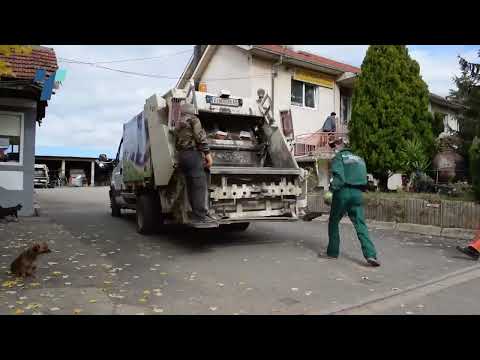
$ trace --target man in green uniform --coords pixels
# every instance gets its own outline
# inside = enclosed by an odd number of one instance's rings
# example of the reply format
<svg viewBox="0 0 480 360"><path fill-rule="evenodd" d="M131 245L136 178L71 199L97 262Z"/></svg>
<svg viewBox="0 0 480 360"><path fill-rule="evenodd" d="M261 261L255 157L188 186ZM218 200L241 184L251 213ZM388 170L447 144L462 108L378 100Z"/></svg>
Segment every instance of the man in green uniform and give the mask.
<svg viewBox="0 0 480 360"><path fill-rule="evenodd" d="M330 141L330 147L334 148L337 152L332 162L332 179L330 183L330 190L333 194L328 227L329 238L329 242L326 255L332 258L337 258L339 255L340 238L339 233L339 223L344 214L347 213L354 226L361 245L362 252L368 263L373 266L380 266L374 245L370 239L365 221L363 205L363 190L367 184L367 174L365 162L362 158L354 154L347 148L344 140L341 138Z"/></svg>
<svg viewBox="0 0 480 360"><path fill-rule="evenodd" d="M212 166L212 157L210 153L206 134L199 119L195 114L195 109L193 105L184 103L181 107L181 115L175 124L175 144L178 155L179 166L185 176L186 180L188 197L192 208L191 221L193 226L208 227L216 227L216 220L208 215L208 187L206 170Z"/></svg>

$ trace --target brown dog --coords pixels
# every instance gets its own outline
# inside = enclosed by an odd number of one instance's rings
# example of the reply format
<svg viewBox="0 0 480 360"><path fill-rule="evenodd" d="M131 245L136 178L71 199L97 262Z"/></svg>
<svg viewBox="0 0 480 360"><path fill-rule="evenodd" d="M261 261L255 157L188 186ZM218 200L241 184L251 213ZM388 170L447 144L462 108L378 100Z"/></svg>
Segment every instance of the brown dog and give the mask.
<svg viewBox="0 0 480 360"><path fill-rule="evenodd" d="M23 252L15 259L11 265L11 271L15 276L20 277L32 276L36 268L35 262L38 255L45 253L49 253L52 251L48 248L48 244L45 242L41 244L36 243L32 246Z"/></svg>

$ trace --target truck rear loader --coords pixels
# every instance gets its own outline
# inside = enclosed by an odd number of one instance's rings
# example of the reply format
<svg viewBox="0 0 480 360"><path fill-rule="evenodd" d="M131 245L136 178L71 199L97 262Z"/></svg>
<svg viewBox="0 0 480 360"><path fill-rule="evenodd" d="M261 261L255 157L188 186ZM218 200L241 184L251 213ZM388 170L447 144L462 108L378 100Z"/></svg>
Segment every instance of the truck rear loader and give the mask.
<svg viewBox="0 0 480 360"><path fill-rule="evenodd" d="M188 89L173 89L163 96L154 95L147 99L143 111L124 125L123 134L118 150L109 193L112 216L120 216L122 209L136 209L137 232L148 233L165 224L190 224L190 207L184 177L179 169L176 158L174 126L181 116L180 109L182 103L192 104L206 132L214 164L209 171L209 189L207 199L211 215L217 218L220 228L241 231L246 229L251 221L295 221L301 218L306 207L306 184L304 180L304 170L299 167L280 130L274 123L270 107L270 98L260 89L258 99L232 97L227 90L217 94L196 91L192 83Z"/></svg>

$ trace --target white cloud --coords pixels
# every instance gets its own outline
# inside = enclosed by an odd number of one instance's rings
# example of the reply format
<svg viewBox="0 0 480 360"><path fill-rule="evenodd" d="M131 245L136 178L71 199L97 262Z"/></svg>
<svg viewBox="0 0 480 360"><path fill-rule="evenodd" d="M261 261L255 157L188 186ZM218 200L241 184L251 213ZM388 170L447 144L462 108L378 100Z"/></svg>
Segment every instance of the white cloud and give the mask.
<svg viewBox="0 0 480 360"><path fill-rule="evenodd" d="M366 52L368 48L368 45L300 45L295 47L296 50L301 50L310 51L316 54L341 62L349 64L355 66L360 66L362 62Z"/></svg>
<svg viewBox="0 0 480 360"><path fill-rule="evenodd" d="M163 93L176 84L176 79L161 79L136 76L100 69L87 65L60 63L60 68L67 68L67 77L63 85L52 98L47 109L47 114L43 124L37 131L37 147L70 147L82 150L89 150L111 148L114 154L121 135L123 124L142 110L145 99L153 93ZM163 75L176 78L180 76L193 51L193 47L189 45L167 46L74 46L52 46L55 50L58 58L74 59L93 62L148 57L164 57L159 59L120 63L102 64L113 68L150 74ZM458 54L470 60L478 60L477 53L478 46L471 47L459 46L409 46L411 56L419 62L422 76L429 86L431 92L446 96L453 85L451 79L458 71ZM310 51L335 60L356 66L361 66L368 45L297 45L294 49ZM172 55L187 50L191 50L187 53Z"/></svg>
<svg viewBox="0 0 480 360"><path fill-rule="evenodd" d="M144 77L115 72L86 65L59 62L59 67L67 69L67 76L65 82L52 98L47 109L46 117L37 132L36 143L38 147L70 147L85 150L103 147L111 147L114 152L120 138L123 124L142 110L146 98L155 93L162 94L177 83L175 79L164 79ZM101 64L112 68L136 72L177 77L181 74L193 51L193 46L182 45L178 46L51 46L55 49L57 57L92 62L149 57L163 57L157 59L119 63Z"/></svg>
<svg viewBox="0 0 480 360"><path fill-rule="evenodd" d="M445 51L439 52L434 50L438 50L439 46L425 46L421 48L416 47L409 51L410 55L419 63L422 76L429 86L429 91L439 95L445 96L449 94L449 90L454 87L453 77L459 75L458 55L466 58L471 61L477 59L477 49L465 49L459 46L445 46Z"/></svg>

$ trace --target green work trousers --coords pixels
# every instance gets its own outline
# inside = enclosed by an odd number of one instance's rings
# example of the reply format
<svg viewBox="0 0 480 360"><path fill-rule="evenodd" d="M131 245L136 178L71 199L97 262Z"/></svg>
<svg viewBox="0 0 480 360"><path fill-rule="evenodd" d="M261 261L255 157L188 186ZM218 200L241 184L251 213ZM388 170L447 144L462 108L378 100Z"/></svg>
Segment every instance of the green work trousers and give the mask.
<svg viewBox="0 0 480 360"><path fill-rule="evenodd" d="M361 245L362 253L365 258L376 258L376 250L369 236L367 227L365 222L365 218L363 206L363 193L358 189L346 187L334 192L331 207L328 227L329 241L327 252L328 256L338 257L339 253L340 240L339 231L339 223L343 216L347 213L354 226Z"/></svg>

